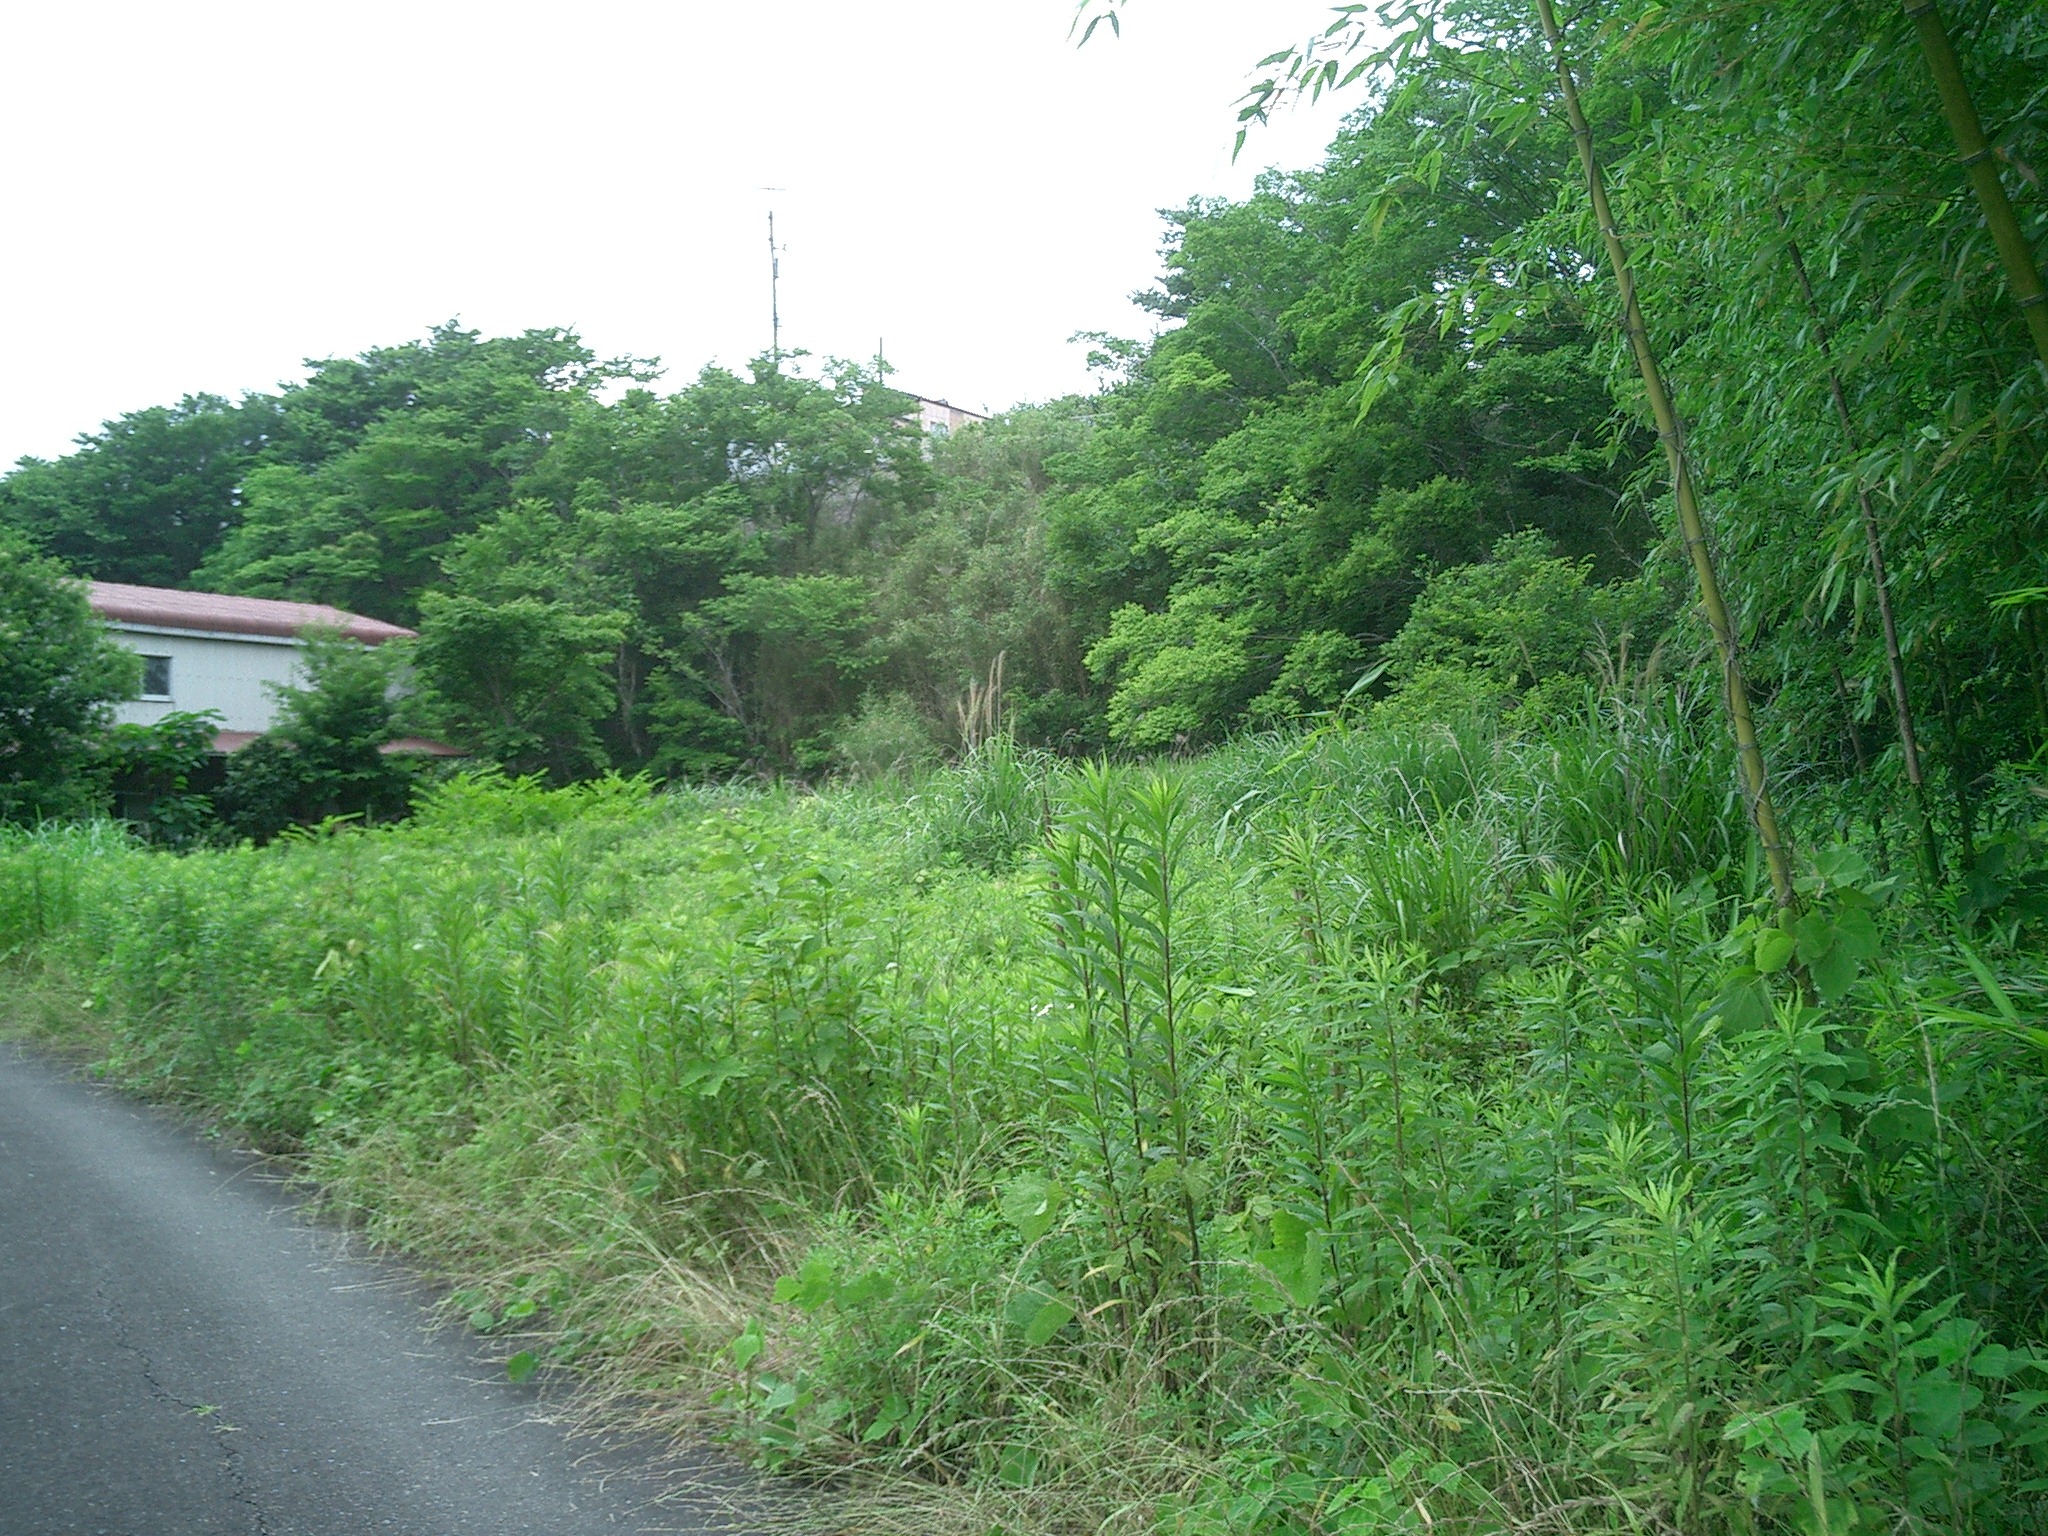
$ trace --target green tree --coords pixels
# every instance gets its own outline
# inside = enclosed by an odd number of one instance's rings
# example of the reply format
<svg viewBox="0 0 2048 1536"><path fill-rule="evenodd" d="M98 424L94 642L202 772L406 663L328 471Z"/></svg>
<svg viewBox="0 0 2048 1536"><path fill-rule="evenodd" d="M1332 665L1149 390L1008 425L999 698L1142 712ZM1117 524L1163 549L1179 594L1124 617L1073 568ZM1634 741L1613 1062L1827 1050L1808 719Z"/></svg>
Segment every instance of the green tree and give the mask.
<svg viewBox="0 0 2048 1536"><path fill-rule="evenodd" d="M509 760L570 774L603 766L694 774L817 768L836 722L855 707L872 660L868 592L900 548L909 514L927 505L933 476L900 397L865 370L839 367L805 378L786 360L779 370L760 360L746 377L713 368L667 399L634 389L615 406L585 399L573 408L560 440L520 482L521 496L481 525L450 540L439 561L450 589L423 601L422 679L460 733Z"/></svg>
<svg viewBox="0 0 2048 1536"><path fill-rule="evenodd" d="M1526 532L1501 538L1485 561L1444 569L1430 576L1411 608L1406 623L1383 653L1390 685L1403 690L1433 673L1455 671L1483 684L1505 703L1525 702L1554 680L1566 681L1575 696L1585 682L1614 677L1624 667L1649 663L1670 620L1669 605L1653 572L1599 586L1589 582L1590 563L1560 558L1544 534Z"/></svg>
<svg viewBox="0 0 2048 1536"><path fill-rule="evenodd" d="M1405 145L1411 185L1434 190L1452 167L1571 131L1582 163L1524 179L1540 208L1484 239L1476 261L1380 316L1379 330L1344 328L1363 348L1359 396L1377 414L1403 394L1412 346L1463 334L1491 344L1570 315L1589 336L1627 339L1593 349L1616 403L1632 417L1655 416L1668 456L1664 474L1636 482L1646 501L1667 498L1724 661L1724 687L1752 808L1770 822L1764 750L1802 770L1844 756L1886 797L1900 789L1920 825L1921 745L1955 798L1948 830L1966 863L1997 763L2034 756L2048 739L2048 628L2032 604L1986 608L1985 595L2042 584L2048 384L2029 331L2048 210L2032 168L2048 149L2038 95L2048 24L2039 6L2000 0L1958 14L1861 0L1807 0L1772 17L1705 4L1602 0L1561 20L1542 0L1414 0L1376 12L1348 7L1310 44L1273 55L1273 72L1245 103L1254 117L1287 94L1365 82L1374 115L1411 117L1457 81L1469 109L1433 115ZM1366 226L1411 200L1399 190L1354 204ZM1773 857L1781 897L1790 871ZM1762 707L1743 706L1749 678Z"/></svg>
<svg viewBox="0 0 2048 1536"><path fill-rule="evenodd" d="M24 459L0 484L0 522L24 531L75 572L103 580L161 586L180 586L242 518L242 480L260 460L267 413L260 399L239 404L214 395L196 395L171 406L134 411L103 424L98 432L80 436L76 450L56 460Z"/></svg>
<svg viewBox="0 0 2048 1536"><path fill-rule="evenodd" d="M325 602L405 623L418 616L420 593L439 579L439 561L454 540L478 527L512 503L591 392L608 380L636 375L641 364L598 361L572 332L545 329L490 340L451 324L438 328L424 344L368 357L360 367L321 367L307 383L279 398L279 454L248 479L243 520L194 574L196 582L226 591Z"/></svg>
<svg viewBox="0 0 2048 1536"><path fill-rule="evenodd" d="M742 729L754 762L768 768L809 772L826 765L832 753L825 729L859 702L858 682L868 665L861 644L868 629L867 586L857 578L837 575L738 573L728 577L723 594L704 605L707 682L724 712Z"/></svg>
<svg viewBox="0 0 2048 1536"><path fill-rule="evenodd" d="M1039 407L1020 408L946 438L932 448L933 505L914 520L912 532L876 567L871 578L878 683L895 697L913 701L931 735L960 745L971 701L1000 666L999 714L1018 739L1038 745L1099 746L1100 703L1083 659L1087 641L1063 594L1054 588L1044 504L1059 463L1087 443L1093 430L1089 401L1070 398Z"/></svg>
<svg viewBox="0 0 2048 1536"><path fill-rule="evenodd" d="M265 841L288 827L342 816L386 821L405 815L410 783L407 769L383 750L397 734L397 681L402 658L396 647L367 647L342 634L313 631L306 634L303 660L307 684L277 689L277 720L269 732L231 756L219 799L223 821L237 834Z"/></svg>
<svg viewBox="0 0 2048 1536"><path fill-rule="evenodd" d="M615 611L584 612L565 601L525 595L492 602L462 594L425 593L422 625L415 655L422 691L416 707L422 720L517 772L545 771L562 780L601 770L606 760L597 730L615 698L607 670L626 634L625 616Z"/></svg>
<svg viewBox="0 0 2048 1536"><path fill-rule="evenodd" d="M1477 110L1474 87L1447 72L1350 120L1321 167L1292 176L1268 174L1245 204L1198 203L1171 216L1167 275L1148 303L1174 327L1131 355L1124 380L1098 405L1103 424L1083 448L1059 464L1046 509L1052 583L1094 642L1087 654L1092 677L1108 691L1111 735L1134 748L1214 739L1243 722L1269 723L1330 707L1354 685L1401 626L1429 571L1482 560L1498 538L1535 529L1603 579L1633 572L1652 532L1627 484L1644 445L1641 433L1618 426L1593 337L1571 308L1586 265L1562 245L1540 275L1565 298L1503 339L1482 306L1440 327L1420 329L1414 318L1451 287L1500 283L1489 263L1495 246L1545 214L1570 141L1560 129L1503 140L1446 137L1446 128ZM1361 419L1362 379L1373 386L1372 410ZM1397 325L1398 349L1377 345Z"/></svg>
<svg viewBox="0 0 2048 1536"><path fill-rule="evenodd" d="M0 822L27 823L97 811L104 777L94 771L99 739L111 722L114 702L133 697L141 681L137 655L114 642L90 606L83 584L69 578L58 562L38 553L22 534L0 528Z"/></svg>

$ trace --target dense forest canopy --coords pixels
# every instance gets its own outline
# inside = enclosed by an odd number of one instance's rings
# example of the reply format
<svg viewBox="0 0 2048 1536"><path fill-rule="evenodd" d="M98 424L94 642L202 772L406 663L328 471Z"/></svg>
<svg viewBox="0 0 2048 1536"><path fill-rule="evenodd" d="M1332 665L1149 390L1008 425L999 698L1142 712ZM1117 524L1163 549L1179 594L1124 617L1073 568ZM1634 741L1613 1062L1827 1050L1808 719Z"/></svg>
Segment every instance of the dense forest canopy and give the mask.
<svg viewBox="0 0 2048 1536"><path fill-rule="evenodd" d="M762 359L744 376L709 368L678 392L656 393L648 363L600 360L562 330L489 340L450 323L419 341L310 365L304 381L234 402L207 395L111 421L62 460L25 462L0 484L0 514L82 575L321 601L420 627L421 709L432 725L514 766L572 776L613 767L678 775L795 769L961 745L961 710L1000 662L1001 711L1022 740L1073 747L1187 744L1329 708L1376 662L1431 572L1487 560L1498 539L1526 534L1600 584L1635 576L1651 525L1626 487L1641 435L1618 426L1587 334L1565 317L1482 354L1460 335L1411 349L1398 400L1361 426L1355 376L1385 312L1465 273L1476 256L1540 210L1557 145L1475 151L1456 184L1367 223L1358 210L1402 173L1418 128L1461 103L1454 81L1431 103L1358 115L1313 171L1269 174L1246 203L1198 202L1168 213L1163 278L1141 301L1162 327L1149 345L1103 339L1117 378L1102 395L1019 409L947 441L925 441L905 424L909 401L869 368Z"/></svg>
<svg viewBox="0 0 2048 1536"><path fill-rule="evenodd" d="M1720 650L1754 716L1777 780L1852 779L1875 804L1911 794L1931 858L1940 836L1968 843L1998 766L2036 753L2048 718L2043 378L1998 240L1963 170L1909 19L1875 3L1815 3L1781 40L1749 12L1596 5L1547 38L1538 11L1467 1L1395 8L1378 31L1353 9L1307 50L1280 56L1266 96L1360 75L1361 105L1316 168L1265 174L1251 197L1168 210L1151 341L1097 338L1101 393L1018 409L945 442L921 439L891 381L867 367L778 357L658 392L652 363L601 359L562 329L489 339L450 322L416 341L310 364L304 380L235 401L204 395L112 420L60 460L26 460L0 483L0 519L81 575L323 601L418 627L416 721L516 768L571 778L610 769L688 776L884 767L970 746L992 709L1019 740L1074 749L1187 747L1404 692L1537 715L1588 679L1687 670ZM2027 237L2039 245L2044 36L2031 6L1991 4L1959 36L1970 89ZM1677 508L1639 362L1654 359L1687 469ZM1586 198L1590 171L1626 238L1610 251ZM1613 255L1622 255L1643 322L1634 354ZM1696 607L1692 558L1718 560L1717 588Z"/></svg>

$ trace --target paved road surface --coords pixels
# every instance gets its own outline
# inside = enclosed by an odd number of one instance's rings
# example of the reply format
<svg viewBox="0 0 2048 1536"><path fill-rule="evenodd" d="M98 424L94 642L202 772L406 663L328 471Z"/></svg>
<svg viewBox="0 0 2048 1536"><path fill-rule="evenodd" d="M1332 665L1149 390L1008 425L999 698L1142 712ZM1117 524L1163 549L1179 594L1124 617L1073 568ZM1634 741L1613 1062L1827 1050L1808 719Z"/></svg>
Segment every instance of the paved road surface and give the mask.
<svg viewBox="0 0 2048 1536"><path fill-rule="evenodd" d="M426 1331L421 1293L396 1266L360 1256L343 1235L308 1221L262 1160L217 1149L161 1113L91 1086L0 1041L0 1536L513 1536L704 1530L703 1497L654 1502L660 1489L622 1449L597 1450L536 1419L536 1390L509 1384L460 1333Z"/></svg>

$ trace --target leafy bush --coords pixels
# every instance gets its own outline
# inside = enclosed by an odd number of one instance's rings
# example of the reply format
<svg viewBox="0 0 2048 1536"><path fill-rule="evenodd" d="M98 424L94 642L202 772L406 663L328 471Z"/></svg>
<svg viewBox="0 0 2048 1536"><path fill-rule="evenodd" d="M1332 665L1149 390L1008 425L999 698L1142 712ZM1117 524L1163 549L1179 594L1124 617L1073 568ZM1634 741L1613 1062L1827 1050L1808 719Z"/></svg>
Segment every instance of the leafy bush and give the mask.
<svg viewBox="0 0 2048 1536"><path fill-rule="evenodd" d="M97 738L111 721L113 702L133 696L139 684L141 664L133 653L114 642L90 607L83 584L72 580L60 564L38 553L18 531L0 525L0 823L26 824L96 811L104 780L92 773Z"/></svg>
<svg viewBox="0 0 2048 1536"><path fill-rule="evenodd" d="M943 755L927 721L907 693L878 694L865 695L858 713L837 730L833 758L842 771L870 780L915 774L936 765Z"/></svg>
<svg viewBox="0 0 2048 1536"><path fill-rule="evenodd" d="M303 657L309 686L278 689L276 723L270 731L232 756L219 797L221 820L238 835L266 841L289 827L338 817L390 819L406 814L410 782L405 766L382 751L398 732L394 690L396 652L365 647L342 635L309 635Z"/></svg>
<svg viewBox="0 0 2048 1536"><path fill-rule="evenodd" d="M105 733L98 750L99 768L115 794L117 811L133 820L150 840L175 848L189 847L217 826L216 806L201 787L214 771L213 745L221 722L218 713L171 712L152 724L118 724Z"/></svg>

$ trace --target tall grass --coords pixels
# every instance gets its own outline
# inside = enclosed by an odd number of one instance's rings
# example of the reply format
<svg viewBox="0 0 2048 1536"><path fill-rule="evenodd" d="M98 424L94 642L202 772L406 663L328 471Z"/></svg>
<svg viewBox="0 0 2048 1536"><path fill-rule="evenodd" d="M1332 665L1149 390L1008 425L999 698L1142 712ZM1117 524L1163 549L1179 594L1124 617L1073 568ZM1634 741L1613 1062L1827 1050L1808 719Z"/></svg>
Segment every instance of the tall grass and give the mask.
<svg viewBox="0 0 2048 1536"><path fill-rule="evenodd" d="M462 1306L520 1361L582 1362L606 1391L718 1426L770 1466L864 1468L873 1528L1308 1533L1459 1531L2021 1531L2048 1528L2046 1060L2025 1033L2041 994L2036 933L2017 923L1960 946L1943 919L1831 855L1795 943L1827 982L1816 1001L1789 984L1743 858L1731 773L1679 704L1607 701L1530 739L1467 723L1254 739L1177 769L1063 768L990 741L955 775L821 796L455 781L410 826L172 858L90 831L0 841L0 943L18 976L92 1003L113 1069L214 1105L268 1144L299 1150L362 1219L467 1277Z"/></svg>

